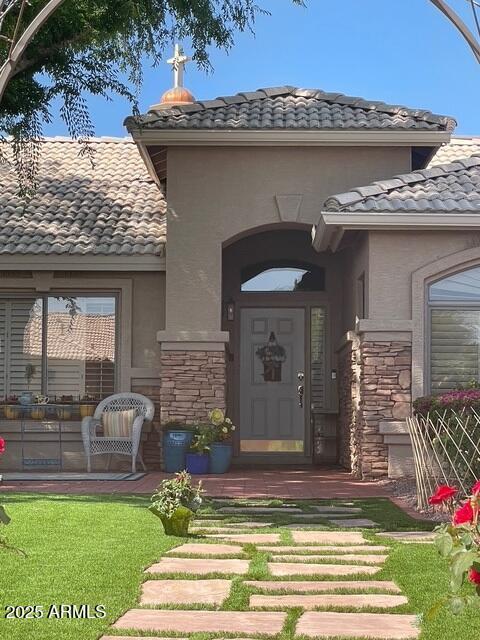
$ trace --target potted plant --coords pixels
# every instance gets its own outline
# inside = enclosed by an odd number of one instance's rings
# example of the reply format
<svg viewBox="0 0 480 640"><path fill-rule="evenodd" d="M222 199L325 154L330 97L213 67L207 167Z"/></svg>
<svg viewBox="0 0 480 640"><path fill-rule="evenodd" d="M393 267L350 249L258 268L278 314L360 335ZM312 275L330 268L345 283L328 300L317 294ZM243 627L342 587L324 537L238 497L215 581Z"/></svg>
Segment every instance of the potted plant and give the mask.
<svg viewBox="0 0 480 640"><path fill-rule="evenodd" d="M214 474L221 474L226 473L229 469L231 464L233 449L231 438L235 428L230 418L226 418L224 412L220 409L213 409L209 415L209 419L212 426L212 443L210 446L210 472Z"/></svg>
<svg viewBox="0 0 480 640"><path fill-rule="evenodd" d="M206 424L197 426L197 432L194 434L192 442L190 446L190 450L186 455L186 470L190 473L196 475L204 474L208 473L209 461L209 456L208 454L212 440L212 430L211 425Z"/></svg>
<svg viewBox="0 0 480 640"><path fill-rule="evenodd" d="M30 390L30 386L32 381L36 374L36 366L31 363L27 363L25 367L25 378L27 382L27 387L28 391L23 391L18 400L21 406L27 406L33 404L34 398L33 394Z"/></svg>
<svg viewBox="0 0 480 640"><path fill-rule="evenodd" d="M203 492L200 481L196 487L192 485L191 476L185 471L175 474L175 478L163 480L157 488L151 499L151 503L149 510L161 520L166 534L175 536L184 537L188 535L188 530L189 524L194 515L195 511L199 508L202 502L201 493Z"/></svg>
<svg viewBox="0 0 480 640"><path fill-rule="evenodd" d="M31 418L35 420L44 420L46 413L46 405L49 400L47 396L39 395L35 397L35 405L31 409L30 414L31 412Z"/></svg>
<svg viewBox="0 0 480 640"><path fill-rule="evenodd" d="M59 420L71 420L73 413L73 395L62 395L60 399L61 404L58 404L55 409L56 415Z"/></svg>

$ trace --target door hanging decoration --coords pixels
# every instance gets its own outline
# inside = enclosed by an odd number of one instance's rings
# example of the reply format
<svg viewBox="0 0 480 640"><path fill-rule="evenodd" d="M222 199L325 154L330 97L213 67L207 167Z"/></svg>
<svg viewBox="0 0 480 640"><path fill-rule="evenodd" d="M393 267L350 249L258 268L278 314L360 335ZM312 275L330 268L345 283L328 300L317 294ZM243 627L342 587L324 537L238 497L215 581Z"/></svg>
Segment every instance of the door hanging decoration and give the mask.
<svg viewBox="0 0 480 640"><path fill-rule="evenodd" d="M263 376L265 382L281 382L282 378L282 365L286 360L286 351L284 347L278 344L277 339L274 332L271 332L267 344L257 349L256 352L257 357L261 360L264 369Z"/></svg>

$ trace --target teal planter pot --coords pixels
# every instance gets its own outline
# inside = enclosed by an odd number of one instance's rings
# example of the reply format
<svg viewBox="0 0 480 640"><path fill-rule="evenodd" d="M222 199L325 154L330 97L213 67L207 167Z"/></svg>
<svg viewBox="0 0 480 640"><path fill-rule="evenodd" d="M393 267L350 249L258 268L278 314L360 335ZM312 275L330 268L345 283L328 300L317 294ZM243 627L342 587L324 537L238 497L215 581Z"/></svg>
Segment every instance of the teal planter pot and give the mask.
<svg viewBox="0 0 480 640"><path fill-rule="evenodd" d="M233 449L231 444L221 443L213 443L210 447L210 473L217 474L223 474L228 472L231 464Z"/></svg>
<svg viewBox="0 0 480 640"><path fill-rule="evenodd" d="M185 457L186 459L186 468L187 472L193 475L203 475L208 473L209 469L209 455L205 453L206 454L191 453L187 453Z"/></svg>

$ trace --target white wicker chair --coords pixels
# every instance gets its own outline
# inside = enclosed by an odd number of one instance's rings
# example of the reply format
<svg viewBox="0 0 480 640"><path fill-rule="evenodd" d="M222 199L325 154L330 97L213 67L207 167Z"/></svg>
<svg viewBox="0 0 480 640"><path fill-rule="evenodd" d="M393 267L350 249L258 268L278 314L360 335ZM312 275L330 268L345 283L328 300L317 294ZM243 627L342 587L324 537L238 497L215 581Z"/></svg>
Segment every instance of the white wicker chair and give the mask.
<svg viewBox="0 0 480 640"><path fill-rule="evenodd" d="M131 456L132 460L132 472L136 473L136 461L138 457L144 469L146 468L141 457L138 453L142 429L144 421L152 421L154 414L154 406L151 400L140 394L134 393L119 393L106 398L99 403L93 416L82 418L82 436L87 462L87 471L91 472L91 456L105 454L117 454ZM107 412L121 411L135 409L137 413L132 428L132 433L130 437L111 437L97 436L97 428L101 423L102 413Z"/></svg>

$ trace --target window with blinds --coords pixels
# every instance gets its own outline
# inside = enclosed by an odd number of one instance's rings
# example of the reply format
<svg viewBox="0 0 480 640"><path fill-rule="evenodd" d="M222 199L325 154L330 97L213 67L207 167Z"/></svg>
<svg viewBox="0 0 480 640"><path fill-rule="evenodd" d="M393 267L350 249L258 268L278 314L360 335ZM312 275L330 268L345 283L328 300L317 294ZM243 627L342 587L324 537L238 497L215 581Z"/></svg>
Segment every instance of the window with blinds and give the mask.
<svg viewBox="0 0 480 640"><path fill-rule="evenodd" d="M430 322L430 387L433 394L454 390L473 381L480 382L480 268L475 268L449 276L434 283L429 288Z"/></svg>
<svg viewBox="0 0 480 640"><path fill-rule="evenodd" d="M44 296L32 298L0 298L0 395L6 399L17 397L24 391L48 396L51 401L68 399L77 400L87 396L97 399L113 393L115 388L116 316L116 297L81 296Z"/></svg>

